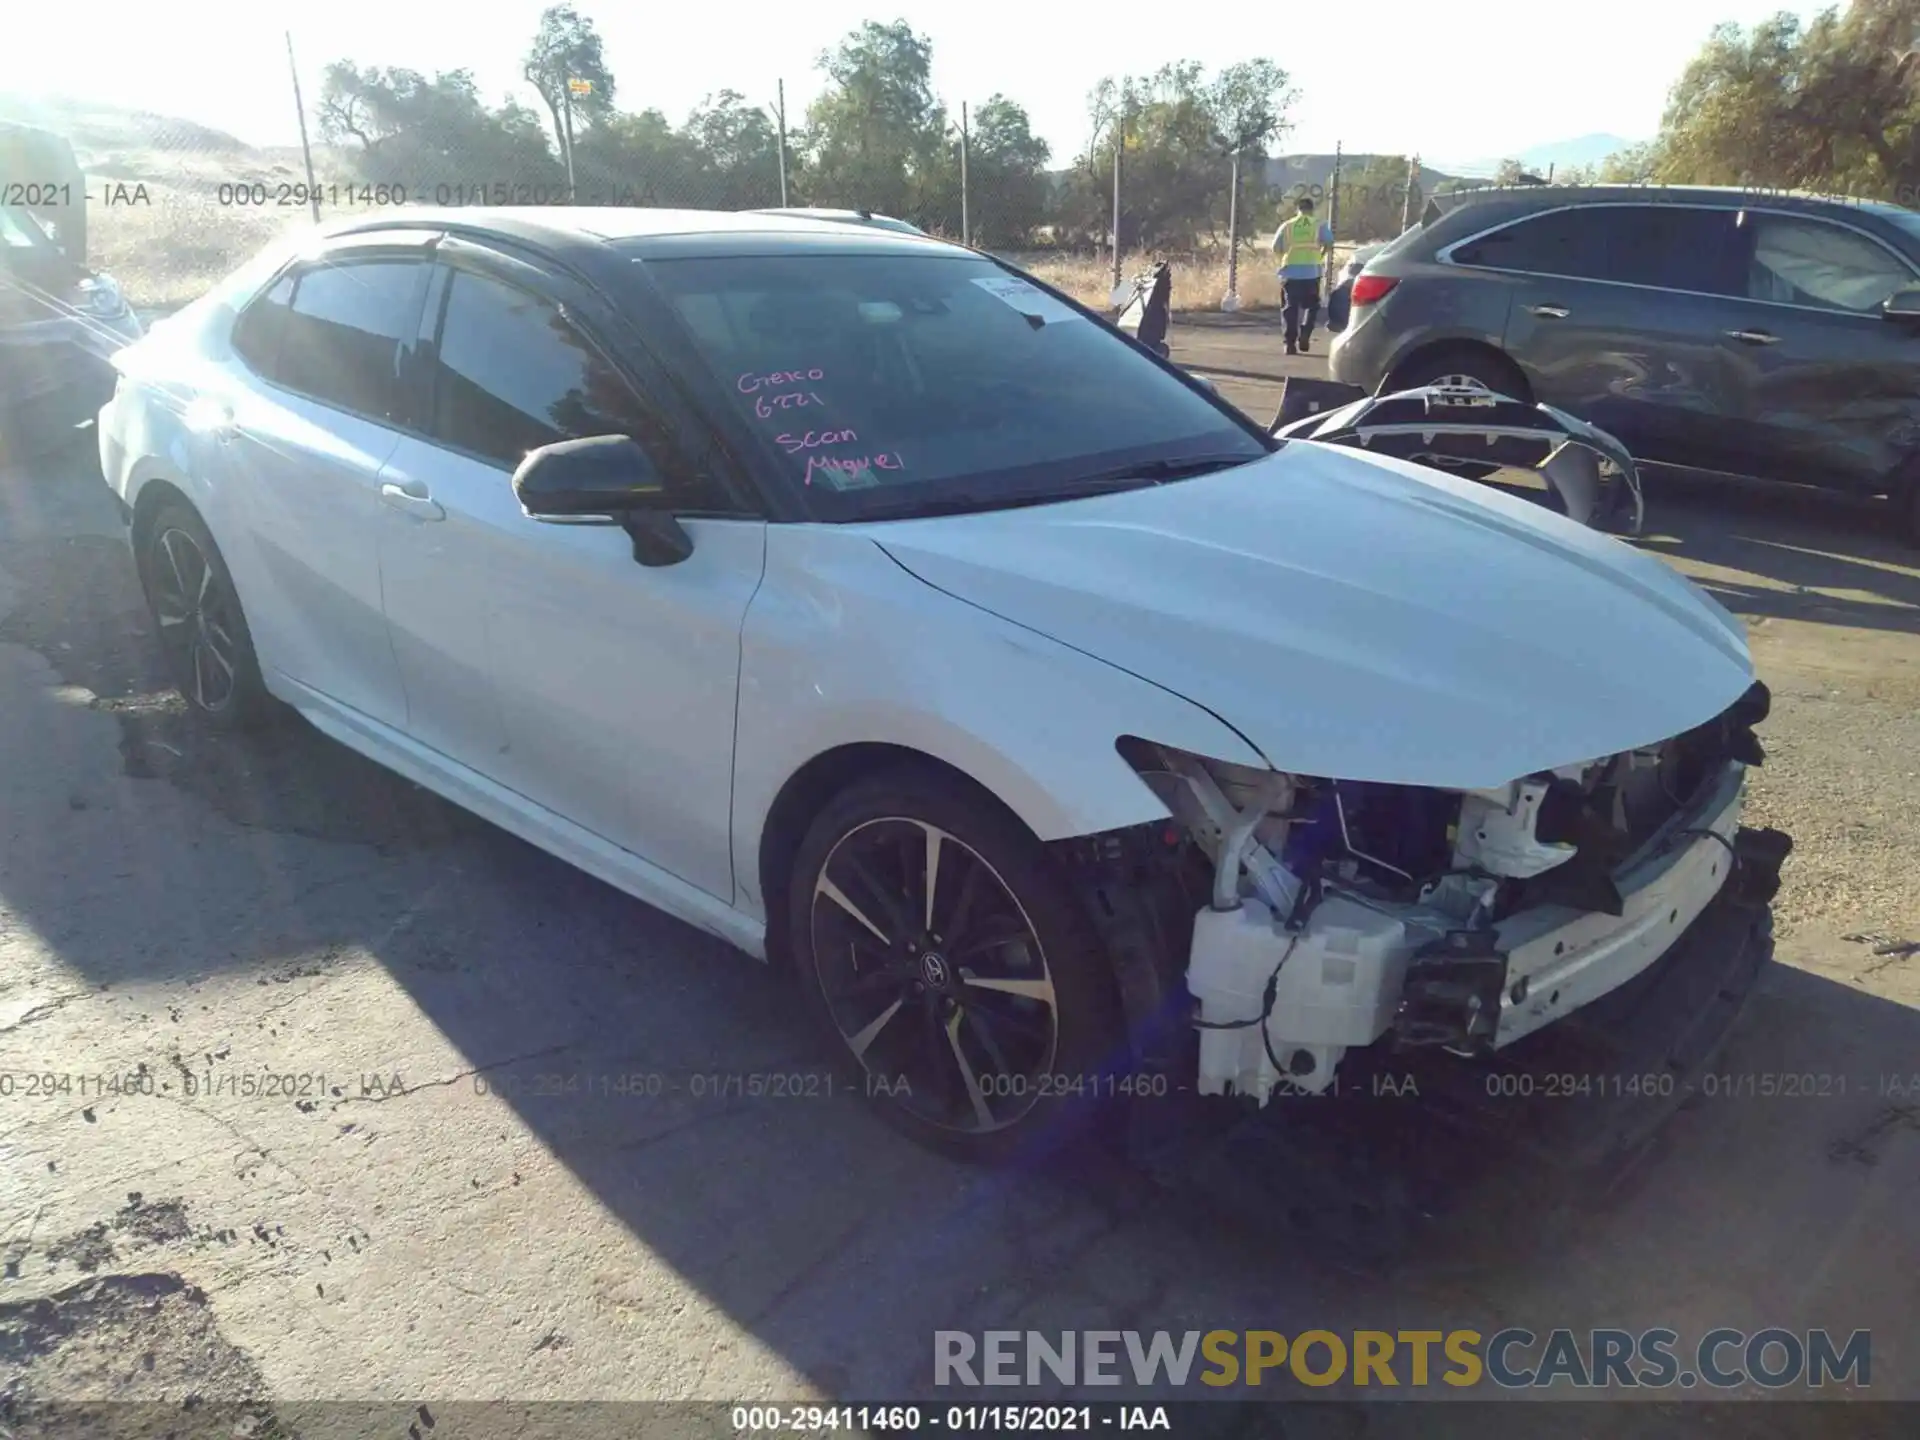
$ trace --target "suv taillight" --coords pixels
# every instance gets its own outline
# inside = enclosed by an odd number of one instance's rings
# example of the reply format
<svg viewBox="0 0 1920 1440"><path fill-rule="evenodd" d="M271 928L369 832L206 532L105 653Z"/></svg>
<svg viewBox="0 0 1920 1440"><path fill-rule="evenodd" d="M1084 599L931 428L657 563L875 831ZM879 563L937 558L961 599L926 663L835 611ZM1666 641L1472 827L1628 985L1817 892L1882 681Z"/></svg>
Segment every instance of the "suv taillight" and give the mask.
<svg viewBox="0 0 1920 1440"><path fill-rule="evenodd" d="M1397 285L1398 281L1395 277L1362 274L1353 281L1350 299L1352 305L1364 305L1374 303L1381 299Z"/></svg>

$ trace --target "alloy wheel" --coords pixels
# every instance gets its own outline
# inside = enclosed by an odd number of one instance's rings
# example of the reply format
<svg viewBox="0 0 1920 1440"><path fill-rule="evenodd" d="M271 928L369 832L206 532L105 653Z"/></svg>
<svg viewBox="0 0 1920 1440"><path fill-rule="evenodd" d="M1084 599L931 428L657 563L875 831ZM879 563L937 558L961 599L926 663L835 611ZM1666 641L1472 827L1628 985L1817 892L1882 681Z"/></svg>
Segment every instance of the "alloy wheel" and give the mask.
<svg viewBox="0 0 1920 1440"><path fill-rule="evenodd" d="M162 644L175 661L183 691L199 709L218 714L234 702L240 657L234 598L197 539L184 529L166 528L154 538L149 568L153 608Z"/></svg>
<svg viewBox="0 0 1920 1440"><path fill-rule="evenodd" d="M842 1041L865 1070L870 1087L928 1124L974 1135L1001 1130L1019 1121L1040 1098L1058 1046L1058 1011L1053 979L1035 926L1007 883L984 857L958 837L920 819L888 817L866 821L839 838L818 870L811 907L812 953L817 982Z"/></svg>

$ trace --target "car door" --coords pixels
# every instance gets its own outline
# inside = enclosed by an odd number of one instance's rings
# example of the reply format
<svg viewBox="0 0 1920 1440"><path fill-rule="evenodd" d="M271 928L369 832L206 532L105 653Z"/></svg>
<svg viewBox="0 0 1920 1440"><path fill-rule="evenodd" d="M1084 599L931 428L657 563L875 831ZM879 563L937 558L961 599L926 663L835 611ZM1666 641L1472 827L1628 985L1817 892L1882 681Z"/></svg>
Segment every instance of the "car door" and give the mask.
<svg viewBox="0 0 1920 1440"><path fill-rule="evenodd" d="M1920 450L1920 332L1882 316L1887 297L1916 281L1915 267L1865 230L1820 216L1754 210L1741 216L1747 284L1742 320L1721 339L1741 392L1745 471L1771 479L1872 489L1885 483L1907 456Z"/></svg>
<svg viewBox="0 0 1920 1440"><path fill-rule="evenodd" d="M701 460L659 378L636 372L585 327L596 300L542 267L471 244L445 244L428 360L431 440L404 438L382 476L417 508L389 510L380 534L389 627L406 685L411 734L504 787L726 901L733 895L729 820L741 625L764 566L765 530ZM565 438L612 433L634 437L687 498L681 521L695 542L687 560L657 569L636 563L630 537L616 525L539 523L524 515L511 488L512 472L528 450Z"/></svg>
<svg viewBox="0 0 1920 1440"><path fill-rule="evenodd" d="M1452 263L1499 269L1514 290L1503 346L1526 374L1537 399L1582 417L1618 436L1638 457L1683 465L1717 467L1725 456L1724 422L1733 399L1729 364L1720 337L1737 319L1734 213L1725 210L1665 204L1610 204L1562 207L1454 246Z"/></svg>
<svg viewBox="0 0 1920 1440"><path fill-rule="evenodd" d="M405 697L387 632L378 562L379 474L399 442L410 403L402 378L429 268L418 245L347 246L286 272L243 312L234 331L231 382L202 394L215 442L208 448L240 521L230 555L263 659L303 687L354 712L393 726L405 721Z"/></svg>

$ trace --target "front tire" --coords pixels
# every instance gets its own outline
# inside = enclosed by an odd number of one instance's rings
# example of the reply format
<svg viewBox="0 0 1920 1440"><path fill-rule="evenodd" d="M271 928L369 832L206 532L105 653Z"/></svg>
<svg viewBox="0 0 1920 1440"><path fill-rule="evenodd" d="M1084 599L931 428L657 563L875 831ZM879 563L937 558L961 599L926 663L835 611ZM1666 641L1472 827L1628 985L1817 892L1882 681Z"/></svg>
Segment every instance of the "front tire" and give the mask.
<svg viewBox="0 0 1920 1440"><path fill-rule="evenodd" d="M157 639L177 688L196 717L221 729L253 728L272 719L277 708L264 684L246 620L231 573L199 513L180 500L164 501L143 530L137 564Z"/></svg>
<svg viewBox="0 0 1920 1440"><path fill-rule="evenodd" d="M907 766L878 774L845 789L815 819L799 849L788 891L787 920L797 979L807 1006L849 1084L858 1086L887 1122L922 1144L968 1162L996 1162L1050 1151L1100 1125L1127 1064L1118 998L1103 951L1054 857L1019 821L963 783L929 770Z"/></svg>

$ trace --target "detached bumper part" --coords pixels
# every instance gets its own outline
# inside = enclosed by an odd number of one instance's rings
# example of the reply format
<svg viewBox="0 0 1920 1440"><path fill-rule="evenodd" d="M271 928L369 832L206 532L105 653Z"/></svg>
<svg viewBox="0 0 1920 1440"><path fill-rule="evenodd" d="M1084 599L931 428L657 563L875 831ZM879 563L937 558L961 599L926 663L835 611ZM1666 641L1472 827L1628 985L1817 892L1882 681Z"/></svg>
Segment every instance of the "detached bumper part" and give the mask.
<svg viewBox="0 0 1920 1440"><path fill-rule="evenodd" d="M1624 510L1626 531L1637 536L1644 527L1644 499L1635 463L1625 446L1610 434L1550 406L1530 405L1497 393L1476 382L1437 384L1380 396L1334 382L1288 379L1270 432L1277 437L1349 446L1480 479L1502 468L1534 469L1550 483L1568 517L1583 525L1606 529Z"/></svg>

